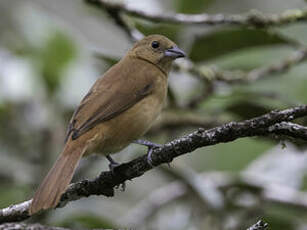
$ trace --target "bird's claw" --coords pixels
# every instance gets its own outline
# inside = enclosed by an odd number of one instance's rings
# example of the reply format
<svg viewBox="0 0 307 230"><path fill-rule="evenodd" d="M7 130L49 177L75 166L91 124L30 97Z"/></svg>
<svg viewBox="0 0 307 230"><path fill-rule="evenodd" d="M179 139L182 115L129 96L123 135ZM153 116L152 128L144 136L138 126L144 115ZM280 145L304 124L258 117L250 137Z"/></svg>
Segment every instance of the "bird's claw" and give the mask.
<svg viewBox="0 0 307 230"><path fill-rule="evenodd" d="M152 167L154 167L151 156L152 154L153 148L149 148L148 146L147 159L147 163Z"/></svg>
<svg viewBox="0 0 307 230"><path fill-rule="evenodd" d="M160 144L155 143L145 140L135 140L134 143L146 146L149 148L159 148L163 146Z"/></svg>
<svg viewBox="0 0 307 230"><path fill-rule="evenodd" d="M109 168L113 175L115 175L115 168L116 168L121 165L113 159L110 155L107 155L106 157L109 162ZM120 187L121 187L121 191L125 191L126 185L124 181L123 183L114 187L117 189Z"/></svg>
<svg viewBox="0 0 307 230"><path fill-rule="evenodd" d="M117 189L121 188L121 191L125 191L126 187L126 183L124 182L120 184L116 186L115 185L115 189Z"/></svg>
<svg viewBox="0 0 307 230"><path fill-rule="evenodd" d="M109 166L108 164L110 171L114 174L115 174L114 171L115 173L115 168L119 166L120 164L113 159L110 155L107 155L106 157L109 162Z"/></svg>
<svg viewBox="0 0 307 230"><path fill-rule="evenodd" d="M145 140L135 140L134 143L143 145L147 147L148 147L147 156L147 163L152 167L156 167L153 164L151 156L154 149L156 148L160 148L163 146L159 144L158 144Z"/></svg>

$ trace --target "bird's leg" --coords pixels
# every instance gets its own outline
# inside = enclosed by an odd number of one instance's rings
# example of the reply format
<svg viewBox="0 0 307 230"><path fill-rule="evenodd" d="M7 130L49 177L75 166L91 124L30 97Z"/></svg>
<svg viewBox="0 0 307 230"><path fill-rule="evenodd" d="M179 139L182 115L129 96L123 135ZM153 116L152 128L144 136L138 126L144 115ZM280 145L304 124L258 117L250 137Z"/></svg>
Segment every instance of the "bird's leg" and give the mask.
<svg viewBox="0 0 307 230"><path fill-rule="evenodd" d="M113 159L110 155L106 155L106 157L109 162L109 167L110 171L114 174L114 170L117 166L121 165Z"/></svg>
<svg viewBox="0 0 307 230"><path fill-rule="evenodd" d="M159 144L158 144L145 140L138 140L140 139L136 140L135 139L134 143L146 146L147 148L148 146L147 156L147 160L148 164L152 166L153 168L154 166L152 162L151 156L152 152L155 148L159 148L163 146Z"/></svg>
<svg viewBox="0 0 307 230"><path fill-rule="evenodd" d="M120 164L113 159L110 155L106 155L106 157L109 162L109 168L112 173L115 174L114 172L115 168L119 166ZM119 188L117 187L121 186L123 192L124 190L125 192L126 185L124 181L122 184L115 187L115 188Z"/></svg>
<svg viewBox="0 0 307 230"><path fill-rule="evenodd" d="M135 140L134 143L146 146L149 148L157 148L162 147L162 145L151 142L147 140L143 140L139 139L137 140Z"/></svg>

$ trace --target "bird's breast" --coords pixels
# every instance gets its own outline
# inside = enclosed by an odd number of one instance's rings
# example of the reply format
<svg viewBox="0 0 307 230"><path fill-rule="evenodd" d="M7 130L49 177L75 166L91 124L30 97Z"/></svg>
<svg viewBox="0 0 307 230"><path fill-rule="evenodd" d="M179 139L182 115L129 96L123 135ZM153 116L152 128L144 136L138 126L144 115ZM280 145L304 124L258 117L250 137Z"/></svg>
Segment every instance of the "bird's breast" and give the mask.
<svg viewBox="0 0 307 230"><path fill-rule="evenodd" d="M144 98L127 110L116 117L112 119L102 123L98 125L94 128L93 133L96 133L94 137L90 139L92 149L87 152L93 152L104 154L104 155L117 152L124 148L128 145L134 140L139 138L145 134L155 121L159 115L165 103L167 92L167 80L164 76L155 81L155 87L152 93Z"/></svg>

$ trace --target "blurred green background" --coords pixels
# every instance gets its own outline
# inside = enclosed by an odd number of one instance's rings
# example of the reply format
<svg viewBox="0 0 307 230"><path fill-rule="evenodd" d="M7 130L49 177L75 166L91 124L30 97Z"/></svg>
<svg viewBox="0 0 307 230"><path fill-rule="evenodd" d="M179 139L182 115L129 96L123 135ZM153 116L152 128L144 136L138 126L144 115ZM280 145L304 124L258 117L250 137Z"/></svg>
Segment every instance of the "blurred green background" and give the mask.
<svg viewBox="0 0 307 230"><path fill-rule="evenodd" d="M125 54L132 44L128 37L103 10L96 9L80 0L0 0L0 208L29 199L61 150L67 125L73 111L96 79L110 67L110 60L116 60ZM93 196L69 203L66 207L45 213L28 221L74 228L97 228L136 227L142 229L243 229L263 217L270 225L270 229L307 229L307 197L303 208L263 201L256 193L235 188L223 193L224 208L214 210L199 202L193 191L188 190L185 195L163 203L163 191L173 182L186 183L187 175L203 175L198 183L205 188L209 182L216 183L215 177L220 174L224 176L252 175L265 185L276 184L304 193L307 184L305 179L307 166L306 146L302 143L289 143L284 140L257 137L241 139L230 143L207 147L175 159L170 169L162 167L153 170L127 184L126 192L117 191L115 196L111 198ZM289 56L296 48L307 44L307 23L295 23L285 26L266 29L255 29L236 26L169 25L136 19L132 19L138 29L145 34L160 33L172 39L188 53L189 58L200 68L213 65L224 70L249 70L275 63ZM307 64L303 62L285 73L267 77L248 84L228 84L221 82L214 83L214 93L192 110L187 107L188 102L204 90L205 84L185 72L172 72L169 81L182 116L189 112L205 117L220 118L224 121L247 119L277 108L284 108L300 104L307 104ZM240 14L255 9L265 13L279 13L289 9L306 7L304 0L157 0L130 0L124 2L135 8L151 12L210 13ZM108 167L104 157L90 156L82 161L75 176L74 181L93 177ZM149 132L147 139L162 143L193 131L195 127L172 127ZM145 152L145 148L132 145L113 157L120 162L128 161ZM143 212L137 210L147 210L148 217L142 219ZM109 59L96 58L98 52ZM167 112L175 108L168 107Z"/></svg>

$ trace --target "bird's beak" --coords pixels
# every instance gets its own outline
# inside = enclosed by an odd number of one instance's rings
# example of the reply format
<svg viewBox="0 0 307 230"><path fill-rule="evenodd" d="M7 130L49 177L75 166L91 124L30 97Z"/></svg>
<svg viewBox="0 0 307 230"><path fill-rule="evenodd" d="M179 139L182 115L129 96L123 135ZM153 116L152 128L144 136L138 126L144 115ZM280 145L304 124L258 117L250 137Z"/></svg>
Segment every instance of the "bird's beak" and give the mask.
<svg viewBox="0 0 307 230"><path fill-rule="evenodd" d="M165 56L175 58L173 59L184 57L186 56L185 52L180 49L176 46L173 47L168 49L164 52Z"/></svg>

